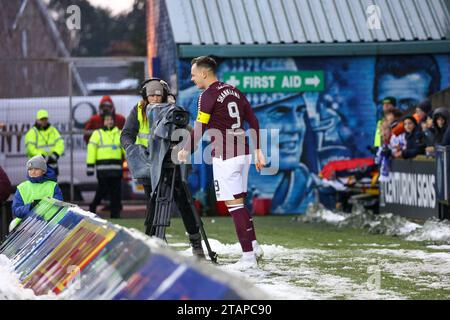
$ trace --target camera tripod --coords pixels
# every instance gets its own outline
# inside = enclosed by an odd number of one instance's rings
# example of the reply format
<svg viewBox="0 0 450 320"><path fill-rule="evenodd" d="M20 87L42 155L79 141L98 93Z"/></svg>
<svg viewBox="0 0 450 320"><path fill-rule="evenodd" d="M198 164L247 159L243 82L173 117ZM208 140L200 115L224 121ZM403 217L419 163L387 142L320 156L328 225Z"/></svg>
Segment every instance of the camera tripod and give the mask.
<svg viewBox="0 0 450 320"><path fill-rule="evenodd" d="M165 232L167 227L170 226L170 219L172 212L172 208L174 200L175 184L181 182L181 192L186 198L190 208L178 208L181 210L190 210L194 217L196 224L199 228L201 235L201 237L205 242L208 253L208 255L213 263L217 263L217 253L212 251L201 219L194 204L190 191L187 184L187 179L186 164L174 164L169 157L164 160L160 180L154 193L155 195L154 207L152 202L151 210L147 214L145 225L146 225L146 235L155 236L167 242ZM181 177L181 180L180 179L176 179L177 175Z"/></svg>

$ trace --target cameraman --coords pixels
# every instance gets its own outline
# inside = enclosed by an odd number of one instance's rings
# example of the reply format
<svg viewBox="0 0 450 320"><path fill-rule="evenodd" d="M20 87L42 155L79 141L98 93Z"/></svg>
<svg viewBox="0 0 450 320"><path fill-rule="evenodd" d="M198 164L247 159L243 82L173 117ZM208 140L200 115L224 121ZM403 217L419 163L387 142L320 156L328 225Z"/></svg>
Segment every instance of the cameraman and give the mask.
<svg viewBox="0 0 450 320"><path fill-rule="evenodd" d="M147 109L148 105L165 103L174 103L175 99L171 93L168 84L164 81L157 78L153 78L144 82L141 86L141 92L142 99L131 111L126 120L120 139L122 146L126 151L127 158L130 168L130 162L134 161L135 167L139 165L140 169L136 174L137 182L144 186L147 208L146 217L149 217L148 223L152 223L154 215L155 197L152 198L152 183L150 177L141 178L146 174L150 175L150 169L147 164L150 129L152 125L147 117ZM194 255L201 258L205 257L203 250L199 231L199 227L196 223L195 219L187 201L184 196L180 196L182 191L178 185L175 189L175 194L174 198L183 220L193 251ZM139 155L134 152L132 145L140 145ZM138 158L142 159L142 164L136 164L139 160L135 161ZM132 154L136 156L134 160L128 157ZM147 226L150 231L152 226ZM153 183L157 184L158 180Z"/></svg>

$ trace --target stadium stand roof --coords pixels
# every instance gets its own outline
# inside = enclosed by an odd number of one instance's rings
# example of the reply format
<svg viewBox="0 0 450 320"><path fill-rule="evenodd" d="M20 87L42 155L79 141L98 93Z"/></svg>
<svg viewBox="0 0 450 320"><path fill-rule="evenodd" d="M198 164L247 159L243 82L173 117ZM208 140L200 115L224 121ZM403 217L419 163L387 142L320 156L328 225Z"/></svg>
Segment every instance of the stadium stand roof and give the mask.
<svg viewBox="0 0 450 320"><path fill-rule="evenodd" d="M302 0L165 0L175 43L179 46L179 54L183 57L195 56L204 53L231 56L268 56L329 55L332 49L333 55L372 54L432 53L448 53L450 46L450 10L446 0ZM381 28L369 28L367 19L375 13L368 8L372 5L378 5Z"/></svg>

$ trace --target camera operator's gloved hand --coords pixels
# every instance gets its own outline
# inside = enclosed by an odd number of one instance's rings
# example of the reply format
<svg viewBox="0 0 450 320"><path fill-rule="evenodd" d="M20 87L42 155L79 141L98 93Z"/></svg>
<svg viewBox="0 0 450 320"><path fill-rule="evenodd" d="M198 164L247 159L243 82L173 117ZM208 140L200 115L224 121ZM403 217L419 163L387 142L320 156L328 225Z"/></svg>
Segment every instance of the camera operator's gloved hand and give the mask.
<svg viewBox="0 0 450 320"><path fill-rule="evenodd" d="M137 152L141 152L147 155L149 154L148 151L148 150L145 146L138 144L130 144L126 146L125 149L126 154L128 155L135 150L142 150Z"/></svg>
<svg viewBox="0 0 450 320"><path fill-rule="evenodd" d="M149 155L148 148L144 146L139 144L138 146L142 151L143 149L143 151L147 156Z"/></svg>

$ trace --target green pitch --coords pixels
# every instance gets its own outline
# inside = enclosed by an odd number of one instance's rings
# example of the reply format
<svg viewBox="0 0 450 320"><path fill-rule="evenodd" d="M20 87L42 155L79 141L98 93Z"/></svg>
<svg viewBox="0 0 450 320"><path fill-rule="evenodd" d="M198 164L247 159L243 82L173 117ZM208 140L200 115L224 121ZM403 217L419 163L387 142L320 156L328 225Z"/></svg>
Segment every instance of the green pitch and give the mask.
<svg viewBox="0 0 450 320"><path fill-rule="evenodd" d="M432 243L407 241L397 237L369 234L366 230L347 228L339 229L331 225L302 223L293 220L292 216L254 217L255 227L258 239L266 254L260 265L261 271L239 274L256 285L272 294L273 299L450 299L450 247ZM228 217L204 217L203 221L208 238L219 241L218 248L212 247L219 255L219 263L232 263L239 258L238 246L230 247L225 244L236 244L237 240L232 219ZM181 219L173 218L167 231L169 244L178 244L174 250L187 251L187 240ZM111 220L115 223L144 232L143 219ZM178 245L185 243L186 247Z"/></svg>

